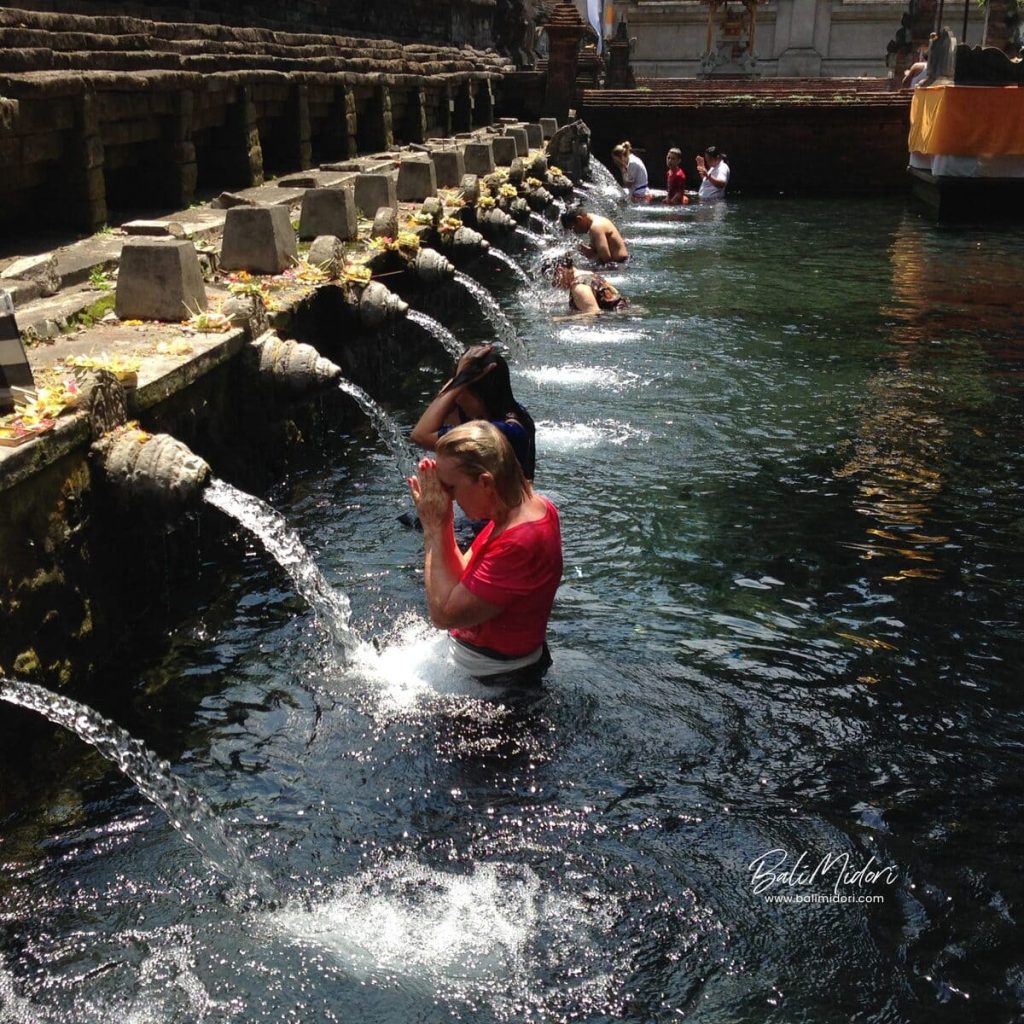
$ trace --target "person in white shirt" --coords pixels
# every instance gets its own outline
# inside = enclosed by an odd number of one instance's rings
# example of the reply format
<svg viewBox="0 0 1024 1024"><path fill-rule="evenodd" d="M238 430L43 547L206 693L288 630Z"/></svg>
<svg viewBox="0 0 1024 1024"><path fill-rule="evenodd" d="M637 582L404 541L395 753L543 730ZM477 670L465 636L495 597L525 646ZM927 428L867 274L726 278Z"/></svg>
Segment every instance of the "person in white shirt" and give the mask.
<svg viewBox="0 0 1024 1024"><path fill-rule="evenodd" d="M631 201L646 201L649 197L649 179L646 167L642 161L632 151L631 142L625 141L614 147L612 151L612 156L621 173L623 184L626 190L627 196Z"/></svg>
<svg viewBox="0 0 1024 1024"><path fill-rule="evenodd" d="M701 180L698 196L701 201L712 201L724 199L730 175L730 169L725 160L725 154L719 152L718 148L712 145L706 148L704 155L697 155L696 160L697 170Z"/></svg>

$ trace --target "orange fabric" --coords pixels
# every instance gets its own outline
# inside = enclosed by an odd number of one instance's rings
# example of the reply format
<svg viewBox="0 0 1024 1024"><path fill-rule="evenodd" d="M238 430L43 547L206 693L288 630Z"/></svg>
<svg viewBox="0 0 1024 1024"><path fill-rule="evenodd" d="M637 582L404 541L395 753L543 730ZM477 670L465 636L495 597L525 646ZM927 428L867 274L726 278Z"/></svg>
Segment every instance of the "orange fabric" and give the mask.
<svg viewBox="0 0 1024 1024"><path fill-rule="evenodd" d="M1024 88L1013 86L935 86L915 88L912 100L909 151L933 155L1024 155Z"/></svg>

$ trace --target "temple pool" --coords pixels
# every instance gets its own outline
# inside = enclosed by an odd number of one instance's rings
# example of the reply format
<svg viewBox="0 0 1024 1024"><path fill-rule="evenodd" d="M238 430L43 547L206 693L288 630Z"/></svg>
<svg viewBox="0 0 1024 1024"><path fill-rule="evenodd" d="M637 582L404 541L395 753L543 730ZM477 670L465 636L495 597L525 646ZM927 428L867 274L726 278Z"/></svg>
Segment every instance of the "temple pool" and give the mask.
<svg viewBox="0 0 1024 1024"><path fill-rule="evenodd" d="M482 275L529 349L514 358L514 387L538 423L538 487L561 507L567 565L550 632L555 664L537 698L498 696L451 674L423 617L420 536L396 520L410 506L394 460L373 432L325 441L322 464L282 483L268 499L299 534L329 582L349 595L361 652L345 670L282 570L243 533L211 564L186 601L171 594L162 642L122 669L130 699L96 696L94 705L168 760L230 832L275 895L253 896L216 871L123 776L68 734L59 739L54 772L1 824L0 1020L21 1022L670 1022L988 1022L1016 1020L1024 1001L1019 825L1024 769L1019 657L1024 636L1024 237L995 229L936 227L899 203L739 200L714 208L620 210L634 260L614 276L633 308L591 321L565 319L561 301L518 300L515 276L496 264ZM409 428L445 370L441 359L382 401ZM481 319L446 323L465 344L484 339Z"/></svg>

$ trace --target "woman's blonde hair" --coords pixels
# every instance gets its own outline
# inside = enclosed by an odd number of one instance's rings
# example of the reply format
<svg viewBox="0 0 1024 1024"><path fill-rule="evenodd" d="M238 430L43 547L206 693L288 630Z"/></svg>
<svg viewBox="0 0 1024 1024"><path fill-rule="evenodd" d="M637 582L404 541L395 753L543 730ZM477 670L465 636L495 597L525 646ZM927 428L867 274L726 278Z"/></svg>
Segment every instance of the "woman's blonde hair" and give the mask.
<svg viewBox="0 0 1024 1024"><path fill-rule="evenodd" d="M632 151L631 143L629 141L625 141L613 147L612 156L616 158L624 156L628 159Z"/></svg>
<svg viewBox="0 0 1024 1024"><path fill-rule="evenodd" d="M518 507L527 497L527 484L519 462L506 436L488 421L475 420L455 427L438 439L436 450L437 457L446 456L454 460L461 471L475 480L487 471L492 477L498 497L508 509Z"/></svg>

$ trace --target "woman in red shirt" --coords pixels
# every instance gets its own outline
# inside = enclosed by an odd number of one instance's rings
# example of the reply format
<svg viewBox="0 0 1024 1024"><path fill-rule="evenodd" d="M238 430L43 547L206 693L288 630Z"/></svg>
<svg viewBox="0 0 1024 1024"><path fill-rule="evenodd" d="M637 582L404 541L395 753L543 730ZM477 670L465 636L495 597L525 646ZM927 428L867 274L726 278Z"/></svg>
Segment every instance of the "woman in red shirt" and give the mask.
<svg viewBox="0 0 1024 1024"><path fill-rule="evenodd" d="M507 439L488 421L475 421L455 427L437 441L436 459L424 458L408 483L424 530L426 594L431 621L436 627L449 630L451 654L455 663L482 682L521 685L537 684L551 663L545 638L547 624L563 568L559 515L552 502L532 490ZM455 541L453 501L457 502L469 518L490 520L468 550L462 553Z"/></svg>

